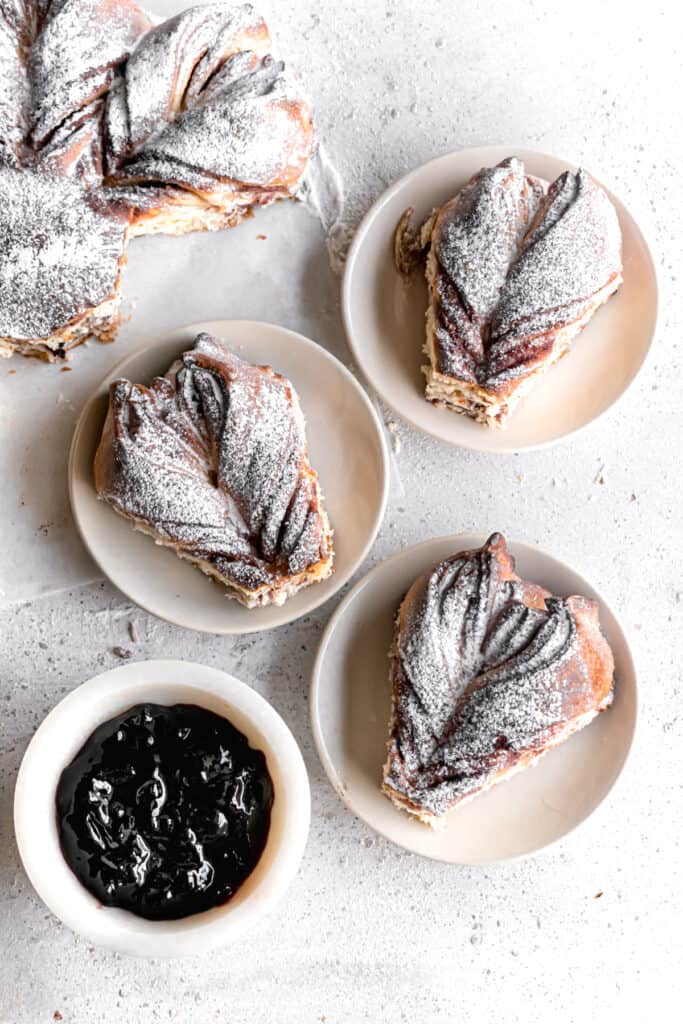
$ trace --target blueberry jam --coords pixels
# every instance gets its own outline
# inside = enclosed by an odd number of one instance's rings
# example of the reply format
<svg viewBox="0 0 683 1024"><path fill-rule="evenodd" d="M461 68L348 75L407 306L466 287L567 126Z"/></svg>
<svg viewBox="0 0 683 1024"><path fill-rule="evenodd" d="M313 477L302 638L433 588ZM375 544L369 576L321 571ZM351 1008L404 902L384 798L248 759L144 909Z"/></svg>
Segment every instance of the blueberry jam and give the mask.
<svg viewBox="0 0 683 1024"><path fill-rule="evenodd" d="M263 753L251 748L245 736L226 719L198 706L145 704L135 706L98 727L60 777L56 803L61 846L65 859L82 884L104 905L120 907L151 920L179 919L228 902L254 869L264 849L270 825L273 785Z"/></svg>

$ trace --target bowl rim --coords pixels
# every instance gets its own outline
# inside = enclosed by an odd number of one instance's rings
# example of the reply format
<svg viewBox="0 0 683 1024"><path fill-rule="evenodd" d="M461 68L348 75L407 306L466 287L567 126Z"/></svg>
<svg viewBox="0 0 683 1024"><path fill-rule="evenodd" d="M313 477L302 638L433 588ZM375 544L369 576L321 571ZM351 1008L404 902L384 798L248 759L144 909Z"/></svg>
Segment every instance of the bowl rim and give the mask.
<svg viewBox="0 0 683 1024"><path fill-rule="evenodd" d="M501 159L501 151L506 150L509 155L518 155L524 160L535 157L553 160L575 170L579 165L556 154L530 148L524 145L497 143L450 150L422 163L400 177L377 197L358 224L345 261L341 290L341 311L346 337L355 361L368 388L377 395L393 412L414 429L445 444L470 451L480 451L487 455L504 457L520 452L538 451L562 444L586 431L618 406L640 376L651 358L658 332L660 316L660 289L650 227L646 230L616 193L598 177L590 174L607 193L610 199L623 208L631 220L643 243L653 281L653 319L651 335L641 361L631 379L617 396L595 416L579 426L556 438L519 446L509 445L490 450L462 440L452 440L437 431L418 423L396 404L388 394L378 389L366 372L361 352L362 348L352 327L353 321L351 287L357 256L376 217L395 195L430 168L442 163L446 165L456 157L477 153L484 160L492 158Z"/></svg>
<svg viewBox="0 0 683 1024"><path fill-rule="evenodd" d="M120 953L143 957L174 957L201 954L235 939L246 928L252 926L278 903L297 873L306 846L310 822L310 788L302 754L287 724L263 696L233 676L213 667L175 658L125 663L89 679L64 697L46 716L30 740L19 769L14 792L14 831L21 862L32 886L51 912L72 930L98 945ZM102 907L93 895L80 883L61 854L56 821L35 823L32 808L39 799L53 803L60 773L96 727L127 708L147 700L169 704L192 701L228 718L264 753L276 786L271 824L264 851L252 873L231 901L206 912L172 921L150 921L118 908ZM50 755L49 775L45 774L44 756L56 740L66 748L63 756Z"/></svg>
<svg viewBox="0 0 683 1024"><path fill-rule="evenodd" d="M454 544L453 553L482 545L490 534L475 534L463 531L456 534L444 534L422 541L396 552L379 562L360 578L344 597L328 621L320 639L312 670L309 700L309 714L314 744L328 781L347 809L368 827L391 843L413 854L452 865L482 868L516 862L543 854L555 847L585 824L608 799L612 799L622 779L639 732L640 706L638 664L624 624L612 605L585 574L542 546L529 541L520 541L506 537L507 544L516 560L518 552L527 552L547 558L563 569L581 577L593 592L599 605L608 610L624 642L624 651L629 662L633 684L633 723L618 774L591 810L560 835L529 851L507 856L476 860L454 861L427 852L419 851L397 839L359 813L344 786L338 784L338 773L333 759L328 750L320 714L321 681L324 660L336 626L359 593L389 565L399 562L407 555L441 544ZM436 562L426 560L424 571ZM396 808L397 815L405 813Z"/></svg>
<svg viewBox="0 0 683 1024"><path fill-rule="evenodd" d="M76 469L83 433L92 407L108 392L109 386L129 362L150 349L178 338L179 349L185 343L180 336L185 333L195 335L203 331L220 333L221 325L229 325L233 328L268 330L288 337L305 348L313 350L337 369L363 404L374 428L379 450L381 491L376 511L362 550L352 564L342 571L336 561L329 587L320 595L316 583L305 589L319 595L310 606L294 614L287 614L288 602L281 606L282 616L276 623L263 624L259 620L258 609L252 609L256 614L241 625L230 626L227 622L219 635L246 635L279 628L312 613L340 592L365 561L374 543L385 516L389 497L390 479L390 466L388 446L382 421L369 393L360 381L336 356L314 340L300 333L272 322L223 318L189 323L170 328L161 333L147 337L133 347L98 382L84 403L76 422L70 444L67 468L69 503L79 536L85 547L104 578L111 579L100 563L96 550L92 547L88 530L83 527L76 491L78 473ZM196 625L188 626L186 621L166 610L163 614L127 591L122 591L140 608L174 625L206 632Z"/></svg>

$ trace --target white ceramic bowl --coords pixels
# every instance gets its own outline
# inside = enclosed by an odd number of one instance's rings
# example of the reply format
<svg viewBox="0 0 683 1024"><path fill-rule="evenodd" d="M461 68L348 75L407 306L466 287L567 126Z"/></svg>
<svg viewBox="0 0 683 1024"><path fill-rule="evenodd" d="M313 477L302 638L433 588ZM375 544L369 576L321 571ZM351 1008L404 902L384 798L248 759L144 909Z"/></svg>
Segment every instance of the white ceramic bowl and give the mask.
<svg viewBox="0 0 683 1024"><path fill-rule="evenodd" d="M105 575L134 602L159 617L187 628L217 634L241 634L270 629L297 619L323 604L345 584L369 552L382 520L388 495L388 459L383 429L365 390L337 359L313 341L277 325L248 321L209 321L169 331L128 355L103 381L82 412L74 434L69 461L69 491L74 518L84 543ZM110 382L122 376L146 384L156 375L164 374L175 359L192 345L199 331L207 331L224 340L239 356L257 364L268 364L291 380L299 394L306 422L311 462L319 477L334 536L335 560L332 577L302 589L282 606L248 609L227 596L227 589L138 530L97 497L93 479L93 461L106 414Z"/></svg>
<svg viewBox="0 0 683 1024"><path fill-rule="evenodd" d="M427 291L423 273L415 272L407 281L394 268L392 241L397 220L408 207L415 207L414 222L419 223L435 208L443 204L483 166L491 166L514 154L523 160L530 173L552 180L575 165L557 157L512 145L473 148L449 153L421 166L395 183L378 199L359 226L347 259L344 278L342 309L349 341L362 372L387 404L414 426L444 441L464 448L503 453L546 447L578 432L608 410L626 391L638 373L650 348L656 328L658 297L655 267L643 233L623 202L608 192L616 209L623 236L623 286L593 318L569 352L523 400L511 415L504 429L492 429L454 412L435 407L424 398L423 353Z"/></svg>
<svg viewBox="0 0 683 1024"><path fill-rule="evenodd" d="M23 758L16 785L14 807L15 832L21 860L32 885L50 910L69 927L93 943L124 954L151 957L170 957L200 954L233 940L245 929L254 925L278 902L296 874L304 851L310 823L310 794L306 770L298 747L288 727L267 701L248 686L220 670L188 662L159 660L127 664L91 679L64 698L45 719L33 737ZM117 908L104 907L82 886L65 861L60 848L55 807L56 790L61 773L98 725L140 702L195 703L229 719L248 739L252 747L263 750L274 786L270 831L261 859L230 902L206 912L174 921L149 921Z"/></svg>
<svg viewBox="0 0 683 1024"><path fill-rule="evenodd" d="M343 802L377 832L414 853L451 863L476 864L492 863L529 855L561 839L587 818L607 796L622 771L633 740L637 713L636 669L624 629L605 597L572 567L536 546L509 541L520 575L543 585L556 595L581 594L599 601L601 626L615 656L615 695L612 707L583 730L549 752L534 766L450 812L443 830L435 832L393 805L380 790L386 746L391 696L388 657L397 607L413 581L431 566L461 550L481 546L485 536L461 535L434 539L405 550L383 562L361 579L336 610L324 632L314 668L310 704L314 739L326 773Z"/></svg>

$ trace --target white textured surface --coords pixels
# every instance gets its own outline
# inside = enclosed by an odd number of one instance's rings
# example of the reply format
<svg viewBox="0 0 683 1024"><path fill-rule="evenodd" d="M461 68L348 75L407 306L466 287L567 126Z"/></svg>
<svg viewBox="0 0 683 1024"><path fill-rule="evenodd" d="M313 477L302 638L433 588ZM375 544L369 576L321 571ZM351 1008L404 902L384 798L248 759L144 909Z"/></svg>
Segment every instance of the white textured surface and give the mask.
<svg viewBox="0 0 683 1024"><path fill-rule="evenodd" d="M132 1024L160 1020L257 1024L418 1022L561 1021L654 1019L670 997L681 1003L681 817L680 750L681 550L680 279L683 150L677 112L681 62L679 21L673 1L641 7L604 0L460 4L451 11L440 3L272 0L269 11L284 52L300 67L316 101L318 128L344 180L353 217L401 173L448 148L510 140L583 162L619 194L648 231L659 259L663 306L658 339L647 367L622 405L584 435L556 450L498 459L449 449L399 424L400 451L386 523L368 564L410 542L454 530L494 529L544 544L597 581L630 626L641 667L642 718L633 758L612 799L584 828L546 856L494 870L459 870L416 859L379 840L347 813L326 782L311 746L306 693L314 650L329 608L276 633L234 640L195 635L162 624L129 607L108 585L98 583L4 610L1 623L0 814L0 1023L39 1024L58 1012L67 1024ZM90 949L56 922L34 896L18 865L10 818L13 782L22 751L38 722L63 693L115 660L114 645L131 646L135 657L181 657L219 666L256 685L285 717L303 747L313 786L313 826L304 866L282 909L241 945L205 960L161 964L130 961ZM303 209L284 204L221 238L145 239L132 245L123 298L135 307L121 337L132 340L190 320L224 315L271 319L311 335L347 360L338 307L338 282L327 268L316 223ZM72 373L16 361L0 365L4 548L1 585L11 596L30 595L93 572L70 525L64 498L66 448L77 412L93 383L126 353L123 339L115 348L92 346L74 356ZM126 623L136 620L141 641L131 644ZM161 14L181 6L154 4Z"/></svg>

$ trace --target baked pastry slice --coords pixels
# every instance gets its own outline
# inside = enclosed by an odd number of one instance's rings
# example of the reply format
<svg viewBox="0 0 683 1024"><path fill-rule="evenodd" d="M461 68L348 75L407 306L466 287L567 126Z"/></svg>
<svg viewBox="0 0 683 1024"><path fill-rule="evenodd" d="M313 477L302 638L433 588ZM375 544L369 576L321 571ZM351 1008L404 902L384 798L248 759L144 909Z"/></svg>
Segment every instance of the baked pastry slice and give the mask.
<svg viewBox="0 0 683 1024"><path fill-rule="evenodd" d="M268 28L251 6L220 2L195 7L157 25L131 0L0 0L0 357L18 352L54 362L91 335L111 341L118 325L119 290L127 243L132 235L163 231L175 234L232 226L256 208L295 194L314 144L310 106L280 60L273 58Z"/></svg>
<svg viewBox="0 0 683 1024"><path fill-rule="evenodd" d="M92 335L105 342L111 340L120 320L118 296L129 218L98 194L85 191L74 180L0 166L0 356L11 356L14 352L40 357L51 362Z"/></svg>
<svg viewBox="0 0 683 1024"><path fill-rule="evenodd" d="M446 812L527 767L583 727L612 703L614 666L612 653L600 629L597 603L579 596L560 598L518 576L503 536L494 533L481 549L462 552L442 562L412 584L399 609L391 655L392 706L387 761L384 768L383 791L398 806L432 827L441 827Z"/></svg>
<svg viewBox="0 0 683 1024"><path fill-rule="evenodd" d="M222 341L201 333L190 351L185 352L163 378L156 378L149 387L119 379L111 384L108 413L93 467L97 495L138 528L227 587L226 593L249 608L282 603L301 588L329 577L333 566L332 534L316 476L308 460L304 418L293 384L270 368L252 365L233 354Z"/></svg>
<svg viewBox="0 0 683 1024"><path fill-rule="evenodd" d="M306 167L314 144L310 107L299 86L272 53L272 42L266 23L250 4L215 3L189 9L151 29L139 42L117 74L107 96L104 118L105 185L133 210L132 234L165 233L177 234L236 225L253 208L293 195Z"/></svg>
<svg viewBox="0 0 683 1024"><path fill-rule="evenodd" d="M25 0L0 3L0 278L0 356L10 356L15 352L54 361L91 335L110 341L118 325L119 288L128 231L129 213L108 200L97 188L101 173L101 132L102 100L117 68L151 24L142 10L129 0Z"/></svg>
<svg viewBox="0 0 683 1024"><path fill-rule="evenodd" d="M554 363L567 353L572 340L622 282L621 235L616 212L604 190L583 170L564 173L546 189L548 183L527 174L522 161L512 157L493 168L483 168L452 199L429 217L417 235L410 229L410 211L406 211L397 228L395 251L397 267L406 273L425 252L429 300L426 321L426 398L437 405L464 414L490 426L501 426L517 403Z"/></svg>

